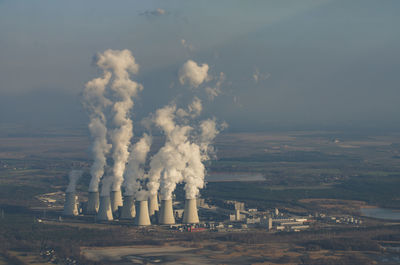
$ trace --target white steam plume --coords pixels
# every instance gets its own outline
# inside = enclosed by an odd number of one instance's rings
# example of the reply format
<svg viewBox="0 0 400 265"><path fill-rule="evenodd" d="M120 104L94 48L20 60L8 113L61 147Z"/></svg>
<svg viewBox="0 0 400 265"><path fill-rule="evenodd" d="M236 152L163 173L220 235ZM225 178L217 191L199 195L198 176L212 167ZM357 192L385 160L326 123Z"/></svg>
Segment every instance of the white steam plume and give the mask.
<svg viewBox="0 0 400 265"><path fill-rule="evenodd" d="M106 156L112 146L107 143L107 136L106 119L104 113L104 109L112 103L104 96L105 89L111 78L111 72L105 71L103 77L93 79L86 84L83 95L83 104L87 111L90 119L89 128L93 142L92 148L93 159L93 163L91 167L91 179L89 187L89 191L93 192L97 192L99 187L99 183L104 173L104 168L106 165Z"/></svg>
<svg viewBox="0 0 400 265"><path fill-rule="evenodd" d="M108 49L103 53L98 55L97 65L105 71L113 71L114 77L111 86L116 100L113 105L113 123L115 127L111 134L111 141L113 145L112 156L114 161L113 170L113 177L112 190L115 191L119 190L123 181L123 175L129 154L128 148L133 134L133 126L132 121L129 116L129 112L133 105L132 99L143 87L130 79L130 73L134 74L138 73L139 65L135 63L135 59L129 50L112 50Z"/></svg>
<svg viewBox="0 0 400 265"><path fill-rule="evenodd" d="M184 175L185 183L186 181L185 187L186 199L194 199L199 193L199 189L204 188L204 178L206 171L203 162L209 160L212 155L215 159L215 153L214 148L212 144L214 140L221 130L225 129L228 125L224 122L221 124L217 124L216 119L212 118L201 121L199 125L200 132L196 140L197 144L193 146L189 155L190 158Z"/></svg>
<svg viewBox="0 0 400 265"><path fill-rule="evenodd" d="M165 135L167 136L165 145L151 158L150 165L150 169L148 173L148 180L147 187L150 195L154 195L158 192L160 185L160 180L161 174L164 170L166 162L166 157L170 154L173 147L168 145L170 141L169 136L175 128L174 116L175 117L176 105L168 105L157 110L155 115L151 121L161 128Z"/></svg>
<svg viewBox="0 0 400 265"><path fill-rule="evenodd" d="M197 140L200 148L202 158L200 159L203 161L209 160L211 156L215 155L214 154L214 148L212 144L217 135L219 134L221 130L225 129L228 125L225 123L220 124L222 125L218 125L215 118L211 118L213 119L208 119L201 121L199 125L200 131L200 133Z"/></svg>
<svg viewBox="0 0 400 265"><path fill-rule="evenodd" d="M186 199L193 199L197 197L199 193L199 189L202 189L204 186L205 168L202 162L202 157L199 146L194 143L193 143L182 146L181 150L185 153L186 161L186 166L183 172L183 176L185 183L185 193Z"/></svg>
<svg viewBox="0 0 400 265"><path fill-rule="evenodd" d="M150 194L153 195L157 193L161 183L161 194L163 199L171 199L172 194L177 184L183 180L182 172L186 165L184 154L178 150L180 145L187 143L189 134L192 129L190 126L180 126L175 123L176 109L176 105L168 105L156 111L157 112L153 118L154 124L161 129L166 136L166 140L165 144L152 158L150 164L150 170L148 175L149 179L147 186Z"/></svg>
<svg viewBox="0 0 400 265"><path fill-rule="evenodd" d="M178 75L181 85L188 84L193 87L196 88L204 82L209 80L208 72L209 68L208 64L203 63L205 64L198 65L195 61L189 60L182 66L182 67L179 71Z"/></svg>
<svg viewBox="0 0 400 265"><path fill-rule="evenodd" d="M141 181L144 177L144 171L143 167L146 161L146 158L151 146L152 141L152 137L148 134L144 133L142 137L133 147L130 153L127 165L125 171L124 181L125 185L125 195L132 196L136 196L139 191L141 187L140 179Z"/></svg>
<svg viewBox="0 0 400 265"><path fill-rule="evenodd" d="M177 110L175 105L169 105L157 111L152 121L163 131L166 136L166 142L156 155L152 157L150 164L149 180L148 187L150 194L156 194L159 188L161 193L162 199L171 199L177 184L183 181L186 181L185 189L187 198L193 198L197 196L200 188L204 187L205 168L202 162L202 152L199 144L190 141L190 134L193 130L192 126L184 125L178 125L175 120L176 116L193 118L199 115L202 109L201 101L197 98L194 98L193 102L188 106L187 110L179 109ZM206 146L206 141L211 142L207 139L213 138L206 124L204 126L204 136L200 137Z"/></svg>
<svg viewBox="0 0 400 265"><path fill-rule="evenodd" d="M200 132L196 139L196 143L190 143L182 144L179 148L180 152L184 153L186 166L183 172L183 177L185 184L185 193L186 199L193 199L197 197L200 189L204 188L204 181L206 170L203 161L209 160L211 155L214 155L214 150L212 143L216 136L219 134L220 130L226 127L225 123L219 126L217 124L215 118L211 119L207 119L200 122L199 126Z"/></svg>
<svg viewBox="0 0 400 265"><path fill-rule="evenodd" d="M71 170L69 174L69 182L68 186L66 190L66 192L75 192L76 190L76 186L78 181L82 175L83 174L82 170Z"/></svg>

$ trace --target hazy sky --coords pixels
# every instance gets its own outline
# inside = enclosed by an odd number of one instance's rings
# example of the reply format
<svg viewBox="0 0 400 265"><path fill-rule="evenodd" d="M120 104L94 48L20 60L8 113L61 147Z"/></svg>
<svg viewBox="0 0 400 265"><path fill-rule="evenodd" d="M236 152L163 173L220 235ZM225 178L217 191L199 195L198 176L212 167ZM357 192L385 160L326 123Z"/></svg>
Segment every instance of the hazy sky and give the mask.
<svg viewBox="0 0 400 265"><path fill-rule="evenodd" d="M107 49L130 49L141 67L139 75L132 78L145 85L134 108L133 117L136 121L174 99L184 102L191 92L178 83L177 70L189 59L209 64L211 74L216 76L223 71L227 79L222 85L222 94L210 103L203 97L207 116L214 115L228 122L232 130L261 130L273 128L318 128L350 126L400 128L400 15L400 1L296 0L242 0L152 1L148 0L88 1L34 1L0 1L0 123L21 122L28 124L80 126L86 122L86 116L80 104L80 94L86 82L100 74L93 64L94 55ZM180 42L186 39L186 47Z"/></svg>

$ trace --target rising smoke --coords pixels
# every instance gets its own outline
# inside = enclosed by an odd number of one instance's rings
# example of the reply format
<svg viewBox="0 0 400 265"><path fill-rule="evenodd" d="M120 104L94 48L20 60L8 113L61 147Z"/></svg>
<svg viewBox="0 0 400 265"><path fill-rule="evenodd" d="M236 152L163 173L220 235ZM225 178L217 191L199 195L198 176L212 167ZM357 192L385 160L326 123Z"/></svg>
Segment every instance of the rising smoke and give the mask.
<svg viewBox="0 0 400 265"><path fill-rule="evenodd" d="M151 119L151 123L161 130L165 136L165 143L151 159L149 172L145 174L144 167L152 142L152 137L148 134L144 133L140 140L130 148L130 143L133 136L133 123L130 117L130 111L134 104L133 99L143 87L130 79L130 74L137 74L139 67L129 50L107 50L97 56L96 64L103 72L103 76L92 80L86 84L84 94L84 103L90 118L89 128L93 139L92 151L94 160L91 169L91 179L89 191L98 191L100 179L102 183L102 196L109 196L111 190L119 191L123 182L126 196L134 196L141 201L149 195L155 195L160 191L163 200L172 199L172 195L178 183L185 182L185 188L186 198L192 199L199 195L199 189L204 188L204 179L206 172L203 162L209 160L214 153L212 142L224 126L218 124L215 118L197 121L203 109L202 102L198 97L194 97L191 103L184 108L178 108L175 102L157 110ZM199 64L189 59L179 70L179 82L192 88L197 88L213 79L208 73L209 68L208 64ZM221 86L225 79L225 75L221 73L213 87L207 86L204 91L213 99L221 93ZM107 167L107 156L110 152L114 162L112 167ZM70 177L70 187L74 189L77 182ZM146 188L142 183L148 178ZM107 116L111 122L107 127ZM107 140L108 136L110 140L110 145Z"/></svg>
<svg viewBox="0 0 400 265"><path fill-rule="evenodd" d="M142 137L133 147L130 153L127 165L125 170L124 179L125 195L130 196L136 196L141 188L141 183L144 179L145 172L144 171L144 166L148 152L150 151L150 147L152 142L152 138L149 134L144 133Z"/></svg>
<svg viewBox="0 0 400 265"><path fill-rule="evenodd" d="M215 119L204 120L200 124L200 135L194 138L194 127L185 124L192 121L187 119L189 117L193 119L200 115L202 108L201 100L195 97L192 103L188 106L186 110L177 108L175 104L168 105L158 110L153 118L154 124L163 131L166 137L165 145L153 156L150 163L150 167L148 187L150 194L155 195L160 187L162 199L172 199L172 193L175 189L177 184L181 182L185 182L186 198L195 198L198 194L200 189L204 187L205 168L202 162L209 158L210 148L211 143L218 133ZM177 118L184 118L182 124L178 124Z"/></svg>
<svg viewBox="0 0 400 265"><path fill-rule="evenodd" d="M88 113L90 119L89 128L93 142L92 148L93 160L94 160L91 169L91 179L89 189L92 192L97 192L99 187L99 183L104 173L104 168L106 165L106 156L112 147L107 141L107 135L106 118L104 114L104 109L112 103L104 96L105 89L111 78L111 73L106 71L103 77L93 79L86 84L83 95L83 103Z"/></svg>
<svg viewBox="0 0 400 265"><path fill-rule="evenodd" d="M81 170L71 170L69 174L69 182L68 186L66 190L67 194L69 192L74 192L76 191L76 187L77 183L81 177L83 173L83 171Z"/></svg>
<svg viewBox="0 0 400 265"><path fill-rule="evenodd" d="M114 102L112 108L113 116L112 120L115 127L111 133L111 142L113 147L112 156L114 162L113 169L113 177L112 190L116 191L120 190L126 165L129 155L129 151L128 150L133 133L133 123L129 116L129 113L134 104L132 99L137 93L143 89L141 85L135 82L130 79L130 73L137 74L139 67L130 51L126 50L119 51L115 50L107 50L103 53L98 55L97 65L105 71L112 71L113 75L113 80L111 86L111 90L115 93L113 94Z"/></svg>

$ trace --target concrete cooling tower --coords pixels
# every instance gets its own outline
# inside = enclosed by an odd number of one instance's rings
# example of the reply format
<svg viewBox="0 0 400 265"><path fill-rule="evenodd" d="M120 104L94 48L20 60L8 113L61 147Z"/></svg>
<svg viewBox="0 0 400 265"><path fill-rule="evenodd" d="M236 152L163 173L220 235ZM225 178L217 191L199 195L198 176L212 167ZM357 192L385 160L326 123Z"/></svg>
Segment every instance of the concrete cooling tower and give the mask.
<svg viewBox="0 0 400 265"><path fill-rule="evenodd" d="M113 217L111 209L110 197L108 196L100 196L100 201L99 210L97 214L97 220L104 221L108 221L113 220Z"/></svg>
<svg viewBox="0 0 400 265"><path fill-rule="evenodd" d="M162 200L161 203L161 207L159 220L159 224L175 224L175 220L174 218L173 211L172 200Z"/></svg>
<svg viewBox="0 0 400 265"><path fill-rule="evenodd" d="M65 195L65 201L63 215L68 216L74 216L78 215L77 201L77 197L74 192L67 192Z"/></svg>
<svg viewBox="0 0 400 265"><path fill-rule="evenodd" d="M99 192L89 192L88 196L88 200L87 205L85 210L85 214L92 215L93 215L97 214L99 207Z"/></svg>
<svg viewBox="0 0 400 265"><path fill-rule="evenodd" d="M117 190L119 191L112 191L111 194L111 209L113 213L117 212L119 206L123 206L121 190Z"/></svg>
<svg viewBox="0 0 400 265"><path fill-rule="evenodd" d="M120 219L134 219L134 218L136 214L135 205L135 201L133 196L124 196L122 209Z"/></svg>
<svg viewBox="0 0 400 265"><path fill-rule="evenodd" d="M154 215L155 211L158 211L159 209L157 194L153 195L152 194L149 198L149 214L150 216Z"/></svg>
<svg viewBox="0 0 400 265"><path fill-rule="evenodd" d="M184 214L183 219L183 223L188 224L200 223L199 222L199 220L197 210L196 199L186 199L185 204Z"/></svg>
<svg viewBox="0 0 400 265"><path fill-rule="evenodd" d="M137 212L135 220L135 224L139 226L146 226L151 225L150 221L148 205L148 201L146 200L142 200L144 201L138 201L136 205Z"/></svg>

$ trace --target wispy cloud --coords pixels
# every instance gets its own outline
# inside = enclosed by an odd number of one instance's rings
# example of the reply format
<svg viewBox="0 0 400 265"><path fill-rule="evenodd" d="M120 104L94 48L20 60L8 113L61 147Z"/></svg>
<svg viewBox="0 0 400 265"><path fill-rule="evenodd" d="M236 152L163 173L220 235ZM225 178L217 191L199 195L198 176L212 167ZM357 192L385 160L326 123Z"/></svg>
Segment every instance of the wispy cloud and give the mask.
<svg viewBox="0 0 400 265"><path fill-rule="evenodd" d="M147 10L139 14L139 15L151 17L152 16L161 16L169 14L165 11L165 10L161 8L158 8L154 10Z"/></svg>

